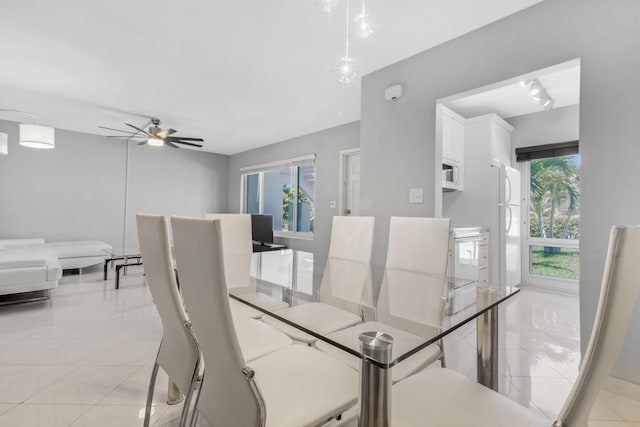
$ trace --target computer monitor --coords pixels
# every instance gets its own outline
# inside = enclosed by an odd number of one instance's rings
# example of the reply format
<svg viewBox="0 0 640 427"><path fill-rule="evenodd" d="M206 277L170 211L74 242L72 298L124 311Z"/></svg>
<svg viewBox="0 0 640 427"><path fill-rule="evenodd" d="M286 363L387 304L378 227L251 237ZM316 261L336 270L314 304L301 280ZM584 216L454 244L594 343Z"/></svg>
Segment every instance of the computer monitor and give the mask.
<svg viewBox="0 0 640 427"><path fill-rule="evenodd" d="M263 215L251 214L252 240L257 242L264 243L273 243L273 215Z"/></svg>

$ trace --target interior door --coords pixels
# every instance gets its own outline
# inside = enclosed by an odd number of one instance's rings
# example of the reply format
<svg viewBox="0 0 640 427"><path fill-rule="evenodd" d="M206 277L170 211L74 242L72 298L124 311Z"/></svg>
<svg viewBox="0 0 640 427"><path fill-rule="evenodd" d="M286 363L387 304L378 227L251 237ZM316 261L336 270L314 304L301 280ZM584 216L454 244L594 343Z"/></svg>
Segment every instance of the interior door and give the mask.
<svg viewBox="0 0 640 427"><path fill-rule="evenodd" d="M360 211L360 152L345 154L344 161L344 167L343 198L343 215L359 215Z"/></svg>

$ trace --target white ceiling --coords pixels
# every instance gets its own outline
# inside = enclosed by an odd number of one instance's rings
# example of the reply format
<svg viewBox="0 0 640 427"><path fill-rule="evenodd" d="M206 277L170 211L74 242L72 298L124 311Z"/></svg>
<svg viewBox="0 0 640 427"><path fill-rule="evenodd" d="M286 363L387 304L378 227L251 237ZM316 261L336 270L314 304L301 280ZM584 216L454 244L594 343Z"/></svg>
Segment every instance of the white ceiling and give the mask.
<svg viewBox="0 0 640 427"><path fill-rule="evenodd" d="M543 107L530 96L528 87L522 87L517 78L503 85L499 83L487 90L478 90L478 92L468 96L455 97L451 100L443 102L444 105L466 118L487 114L494 113L503 118L509 118L544 111ZM580 67L578 63L569 67L561 67L552 71L543 70L538 73L527 74L523 81L529 81L536 78L546 90L550 97L555 101L554 108L559 108L579 104L580 94Z"/></svg>
<svg viewBox="0 0 640 427"><path fill-rule="evenodd" d="M42 123L61 128L106 135L97 125L122 128L125 121L141 127L152 115L161 118L164 126L178 129L181 136L199 136L206 139L204 150L225 154L231 154L358 120L360 116L360 80L346 86L336 82L331 69L344 51L346 0L340 0L338 9L330 14L321 11L316 0L193 0L189 1L129 0L90 1L84 0L4 0L0 16L0 107L23 110L39 115ZM539 2L534 0L367 0L367 10L375 15L378 29L369 40L351 40L351 52L359 66L360 75L369 73ZM0 112L0 119L20 121L28 118ZM353 0L350 8L353 17L361 6L360 0Z"/></svg>

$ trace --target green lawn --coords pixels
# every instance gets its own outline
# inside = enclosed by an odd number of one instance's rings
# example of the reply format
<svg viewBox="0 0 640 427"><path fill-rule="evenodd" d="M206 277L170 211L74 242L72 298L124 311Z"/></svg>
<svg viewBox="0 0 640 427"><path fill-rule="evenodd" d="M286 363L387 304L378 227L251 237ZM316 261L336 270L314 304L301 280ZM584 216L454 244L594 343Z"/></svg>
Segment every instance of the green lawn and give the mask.
<svg viewBox="0 0 640 427"><path fill-rule="evenodd" d="M577 280L579 279L579 250L575 249L562 248L559 254L545 254L543 246L533 246L531 249L532 265L532 274L538 275Z"/></svg>

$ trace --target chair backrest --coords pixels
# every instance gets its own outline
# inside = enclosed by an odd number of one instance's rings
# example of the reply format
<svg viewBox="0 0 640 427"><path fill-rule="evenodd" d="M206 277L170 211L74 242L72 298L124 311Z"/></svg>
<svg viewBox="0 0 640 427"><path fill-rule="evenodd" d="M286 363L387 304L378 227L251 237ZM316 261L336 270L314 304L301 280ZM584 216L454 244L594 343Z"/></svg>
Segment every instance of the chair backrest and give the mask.
<svg viewBox="0 0 640 427"><path fill-rule="evenodd" d="M252 390L251 384L242 373L245 363L238 341L230 311L223 254L223 233L220 220L172 217L171 221L175 248L176 264L180 277L181 288L187 311L191 319L193 329L197 337L205 363L205 376L201 389L198 407L200 413L210 425L231 426L257 426L261 417L259 400Z"/></svg>
<svg viewBox="0 0 640 427"><path fill-rule="evenodd" d="M385 270L377 304L378 320L405 329L419 335L430 334L441 325L446 293L446 274L450 236L450 219L430 218L392 217L390 221L389 238Z"/></svg>
<svg viewBox="0 0 640 427"><path fill-rule="evenodd" d="M163 335L157 361L160 366L168 373L172 380L182 391L186 392L192 377L195 364L199 357L199 351L196 343L191 334L184 325L188 319L184 309L183 302L177 286L172 261L169 239L168 222L164 216L138 214L136 217L139 241L146 281L160 316L163 328Z"/></svg>
<svg viewBox="0 0 640 427"><path fill-rule="evenodd" d="M359 315L361 305L374 306L372 284L371 259L375 221L375 217L341 216L334 216L332 226L329 252L319 291L320 301L326 302Z"/></svg>
<svg viewBox="0 0 640 427"><path fill-rule="evenodd" d="M586 426L591 409L604 382L610 373L620 353L633 311L637 301L640 287L640 226L629 227L614 226L611 232L598 307L592 333L582 361L577 379L558 417L558 421L567 426Z"/></svg>
<svg viewBox="0 0 640 427"><path fill-rule="evenodd" d="M205 213L203 218L210 219L219 219L222 225L224 257L227 287L231 288L251 286L250 275L252 251L253 251L251 231L251 214L229 214Z"/></svg>

